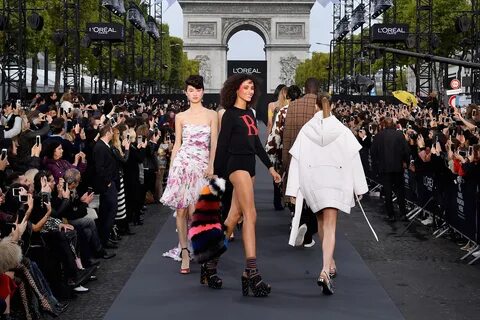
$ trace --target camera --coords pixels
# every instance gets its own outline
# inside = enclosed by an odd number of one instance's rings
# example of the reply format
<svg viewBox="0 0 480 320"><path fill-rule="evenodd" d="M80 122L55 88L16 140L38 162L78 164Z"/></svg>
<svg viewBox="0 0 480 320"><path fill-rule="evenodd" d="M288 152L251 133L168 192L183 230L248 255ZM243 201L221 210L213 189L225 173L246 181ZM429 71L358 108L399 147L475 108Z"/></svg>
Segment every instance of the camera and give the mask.
<svg viewBox="0 0 480 320"><path fill-rule="evenodd" d="M467 151L463 150L462 150L458 152L460 156L465 157L467 156Z"/></svg>
<svg viewBox="0 0 480 320"><path fill-rule="evenodd" d="M21 188L13 188L12 191L12 195L15 197L19 196L21 191Z"/></svg>
<svg viewBox="0 0 480 320"><path fill-rule="evenodd" d="M418 134L415 132L413 132L409 134L409 136L412 140L416 140L418 138Z"/></svg>
<svg viewBox="0 0 480 320"><path fill-rule="evenodd" d="M18 198L21 203L26 203L28 200L28 195L19 195Z"/></svg>
<svg viewBox="0 0 480 320"><path fill-rule="evenodd" d="M4 160L7 156L7 149L2 149L1 154L1 160Z"/></svg>

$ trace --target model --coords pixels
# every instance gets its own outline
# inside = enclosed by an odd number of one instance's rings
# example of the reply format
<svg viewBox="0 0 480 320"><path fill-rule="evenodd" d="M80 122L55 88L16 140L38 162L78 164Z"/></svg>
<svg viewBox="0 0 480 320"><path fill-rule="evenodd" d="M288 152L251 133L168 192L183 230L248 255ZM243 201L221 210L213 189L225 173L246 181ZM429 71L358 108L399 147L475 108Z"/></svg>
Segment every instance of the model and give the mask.
<svg viewBox="0 0 480 320"><path fill-rule="evenodd" d="M208 183L207 178L213 176L213 161L216 148L218 121L216 112L209 110L202 105L204 90L203 77L194 74L185 81L185 92L190 104L190 108L184 112L179 113L175 118L175 142L172 152L170 168L166 188L161 199L162 203L176 210L176 221L181 251L181 274L190 274L190 254L187 244L187 219L193 213L202 187Z"/></svg>
<svg viewBox="0 0 480 320"><path fill-rule="evenodd" d="M270 286L262 280L257 268L256 257L256 239L255 235L256 213L253 190L255 174L255 155L258 155L267 168L277 184L281 181L281 177L274 169L268 157L258 136L259 132L254 113L251 108L259 95L258 86L254 77L244 74L235 74L226 80L221 92L221 104L226 110L222 118L221 129L218 139L218 146L215 158L215 173L229 180L233 186L233 193L230 211L225 221L226 235L228 239L239 220L243 215L243 226L242 231L246 265L245 271L242 276L242 293L247 296L250 288L255 296L267 296L271 290Z"/></svg>
<svg viewBox="0 0 480 320"><path fill-rule="evenodd" d="M323 293L329 295L335 293L332 278L336 276L336 270L333 259L337 216L338 210L349 213L351 208L355 205L354 194L360 195L367 192L368 188L359 153L361 146L351 131L336 118L330 114L330 102L326 95L317 95L317 106L321 106L323 112L317 112L313 118L304 125L290 150L292 158L290 163L286 194L290 196L296 197L296 207L289 244L294 245L298 230L302 208L303 198L316 215L319 230L323 230L322 248L323 254L323 266L317 282L322 288Z"/></svg>

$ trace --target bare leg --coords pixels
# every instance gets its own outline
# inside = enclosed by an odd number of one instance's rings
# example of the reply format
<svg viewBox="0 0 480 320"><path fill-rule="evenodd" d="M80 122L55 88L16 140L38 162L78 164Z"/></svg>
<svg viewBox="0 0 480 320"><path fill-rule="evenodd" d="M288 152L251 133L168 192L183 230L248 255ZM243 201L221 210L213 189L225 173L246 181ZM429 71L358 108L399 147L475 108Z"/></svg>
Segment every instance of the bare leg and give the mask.
<svg viewBox="0 0 480 320"><path fill-rule="evenodd" d="M337 218L338 210L333 208L325 208L319 216L323 215L323 239L322 243L323 257L323 264L322 273L325 272L328 274L330 269L334 264L333 259L333 255L335 246L335 242L336 222Z"/></svg>
<svg viewBox="0 0 480 320"><path fill-rule="evenodd" d="M225 220L224 224L227 228L226 233L226 238L229 239L233 233L234 229L241 217L241 212L237 198L235 192L235 188L233 191L231 204L229 212L227 217Z"/></svg>
<svg viewBox="0 0 480 320"><path fill-rule="evenodd" d="M183 248L187 248L188 243L187 240L187 219L188 209L177 209L176 215L176 219L177 231L179 239L180 247ZM181 256L182 260L181 269L188 269L190 261L188 251L182 249Z"/></svg>
<svg viewBox="0 0 480 320"><path fill-rule="evenodd" d="M230 175L230 180L234 187L234 196L236 200L236 204L240 206L240 212L243 213L243 226L242 230L244 249L246 258L256 258L256 239L255 235L256 213L253 190L253 181L248 172L241 170L237 170Z"/></svg>
<svg viewBox="0 0 480 320"><path fill-rule="evenodd" d="M320 240L320 241L323 245L323 222L323 214L317 214L318 230L318 236ZM336 269L336 266L335 261L332 257L332 262L329 268L333 271L332 269Z"/></svg>

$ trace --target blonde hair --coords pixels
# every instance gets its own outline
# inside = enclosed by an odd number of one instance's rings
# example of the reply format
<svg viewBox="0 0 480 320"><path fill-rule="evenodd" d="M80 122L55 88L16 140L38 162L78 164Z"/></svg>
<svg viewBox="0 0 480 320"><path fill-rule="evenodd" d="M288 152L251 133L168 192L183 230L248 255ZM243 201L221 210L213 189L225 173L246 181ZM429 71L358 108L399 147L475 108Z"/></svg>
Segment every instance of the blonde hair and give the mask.
<svg viewBox="0 0 480 320"><path fill-rule="evenodd" d="M279 108L281 108L287 105L288 103L287 95L288 87L284 86L280 91L278 97L278 104Z"/></svg>

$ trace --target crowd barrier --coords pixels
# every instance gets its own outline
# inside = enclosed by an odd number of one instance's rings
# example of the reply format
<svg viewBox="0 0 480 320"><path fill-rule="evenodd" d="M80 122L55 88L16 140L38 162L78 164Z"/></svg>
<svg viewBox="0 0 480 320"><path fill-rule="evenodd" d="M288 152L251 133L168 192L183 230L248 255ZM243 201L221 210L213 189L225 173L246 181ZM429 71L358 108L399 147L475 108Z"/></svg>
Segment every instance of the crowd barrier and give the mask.
<svg viewBox="0 0 480 320"><path fill-rule="evenodd" d="M412 222L419 216L425 214L431 215L436 225L442 226L434 232L434 236L438 238L450 230L454 230L475 244L461 259L463 260L471 256L472 253L480 249L480 194L479 183L473 179L465 179L460 176L455 176L455 179L446 183L445 181L440 182L435 172L416 173L406 169L404 173L405 199L409 210L407 216ZM368 154L368 160L364 162L366 176L371 185L370 191L378 190L382 185L381 179L375 170L370 154ZM471 264L480 259L480 256L468 262Z"/></svg>

